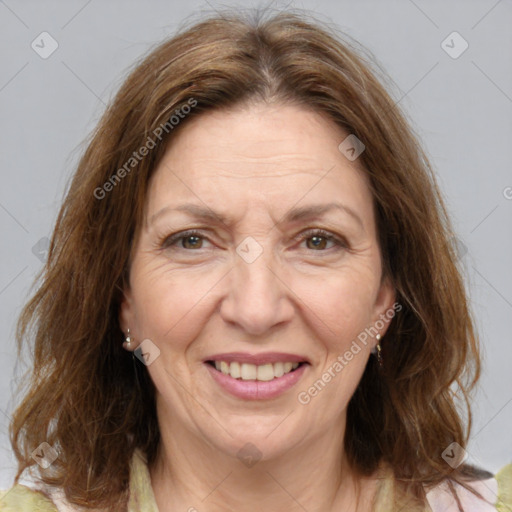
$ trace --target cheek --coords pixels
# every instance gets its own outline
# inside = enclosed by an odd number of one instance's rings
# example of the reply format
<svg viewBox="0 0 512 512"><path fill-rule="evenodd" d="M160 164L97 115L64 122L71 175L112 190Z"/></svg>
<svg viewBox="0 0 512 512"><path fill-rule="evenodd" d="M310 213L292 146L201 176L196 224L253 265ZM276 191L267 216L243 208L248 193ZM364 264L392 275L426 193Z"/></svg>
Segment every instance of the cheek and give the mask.
<svg viewBox="0 0 512 512"><path fill-rule="evenodd" d="M296 279L292 287L303 304L304 315L308 317L317 332L331 350L342 350L345 345L350 343L362 331L370 325L373 310L373 306L377 292L377 282L372 272L366 268L346 269L331 273L324 278L313 277Z"/></svg>
<svg viewBox="0 0 512 512"><path fill-rule="evenodd" d="M136 321L142 331L141 335L162 344L172 339L169 349L177 348L188 339L193 339L201 330L206 315L204 311L210 307L209 295L218 279L209 274L186 272L179 272L175 270L166 270L165 266L155 267L148 264L144 269L141 265L134 268L132 283L133 295L135 299Z"/></svg>
<svg viewBox="0 0 512 512"><path fill-rule="evenodd" d="M370 327L374 290L369 281L351 278L332 280L320 290L308 296L307 306L303 311L313 335L316 346L314 361L315 365L313 377L300 388L298 397L299 403L303 404L304 396L311 401L316 412L325 421L337 421L340 414L343 414L360 381L370 355L371 339L365 333L365 329Z"/></svg>

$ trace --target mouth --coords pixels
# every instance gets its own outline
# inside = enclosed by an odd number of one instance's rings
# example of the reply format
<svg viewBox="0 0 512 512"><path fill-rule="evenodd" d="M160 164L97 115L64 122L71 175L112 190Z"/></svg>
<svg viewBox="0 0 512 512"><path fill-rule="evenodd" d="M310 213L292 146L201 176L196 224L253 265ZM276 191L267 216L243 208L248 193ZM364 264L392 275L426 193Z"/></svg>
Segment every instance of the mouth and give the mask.
<svg viewBox="0 0 512 512"><path fill-rule="evenodd" d="M203 362L217 388L226 392L230 395L243 400L267 400L277 398L293 387L302 377L310 363L299 356L277 354L252 356L236 354L224 354Z"/></svg>
<svg viewBox="0 0 512 512"><path fill-rule="evenodd" d="M299 367L309 364L305 361L299 362L281 362L267 363L258 365L249 363L241 363L237 361L230 362L222 360L208 360L205 362L217 371L234 379L245 381L250 381L269 382L296 371Z"/></svg>

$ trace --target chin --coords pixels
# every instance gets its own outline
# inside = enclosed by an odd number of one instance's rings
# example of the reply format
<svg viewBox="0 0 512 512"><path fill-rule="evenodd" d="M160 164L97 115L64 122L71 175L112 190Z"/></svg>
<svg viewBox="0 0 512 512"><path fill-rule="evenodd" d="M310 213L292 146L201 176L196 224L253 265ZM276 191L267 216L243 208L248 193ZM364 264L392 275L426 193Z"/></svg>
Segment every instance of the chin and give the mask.
<svg viewBox="0 0 512 512"><path fill-rule="evenodd" d="M283 421L284 416L280 418L263 415L259 418L250 415L237 418L237 421L223 424L225 429L220 433L220 437L210 438L210 443L220 451L241 460L246 457L263 461L270 461L289 453L295 445L299 444L307 432L304 428L304 436L293 431L291 423L286 429L283 424L288 420ZM203 432L202 436L207 436L207 432Z"/></svg>

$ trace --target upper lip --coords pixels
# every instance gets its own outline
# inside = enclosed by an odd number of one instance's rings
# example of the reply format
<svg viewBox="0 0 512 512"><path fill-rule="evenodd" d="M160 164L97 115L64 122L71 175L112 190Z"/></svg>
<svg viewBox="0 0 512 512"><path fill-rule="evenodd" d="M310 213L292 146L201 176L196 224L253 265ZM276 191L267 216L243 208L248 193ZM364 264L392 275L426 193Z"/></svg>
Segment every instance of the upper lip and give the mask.
<svg viewBox="0 0 512 512"><path fill-rule="evenodd" d="M268 352L253 354L242 352L232 352L226 353L216 354L206 358L205 361L224 361L228 363L235 362L252 364L257 365L261 365L269 363L284 362L290 362L294 363L309 362L307 358L303 356L295 354L275 352Z"/></svg>

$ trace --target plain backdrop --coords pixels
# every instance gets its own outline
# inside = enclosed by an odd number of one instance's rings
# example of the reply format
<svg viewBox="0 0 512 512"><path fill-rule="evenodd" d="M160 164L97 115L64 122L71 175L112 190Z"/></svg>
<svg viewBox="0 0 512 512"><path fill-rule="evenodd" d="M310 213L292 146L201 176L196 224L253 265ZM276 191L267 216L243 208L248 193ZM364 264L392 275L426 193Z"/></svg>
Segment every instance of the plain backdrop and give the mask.
<svg viewBox="0 0 512 512"><path fill-rule="evenodd" d="M484 352L483 376L474 403L474 424L468 452L470 460L493 472L512 460L512 344L510 324L512 317L512 35L512 3L507 0L464 0L456 1L396 0L388 1L319 1L273 2L273 8L305 8L322 21L331 23L369 49L394 82L390 92L404 109L432 161L457 232L457 244ZM256 2L230 3L188 1L104 1L94 0L42 1L0 0L0 173L0 328L1 351L0 370L0 489L11 485L15 467L6 431L13 406L13 377L25 369L16 364L14 337L15 320L45 257L45 239L50 235L66 185L83 150L82 141L88 136L134 61L161 40L172 35L186 17L228 6L249 7L262 6ZM59 47L48 57L53 44Z"/></svg>

